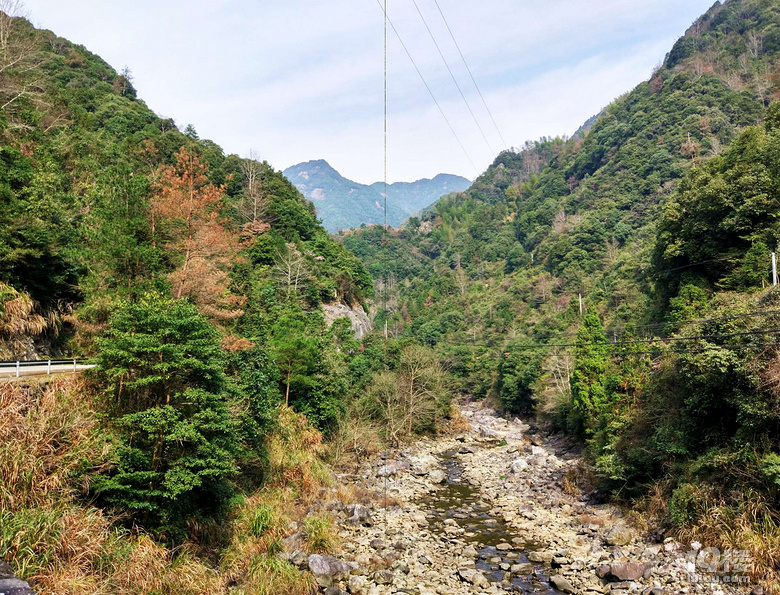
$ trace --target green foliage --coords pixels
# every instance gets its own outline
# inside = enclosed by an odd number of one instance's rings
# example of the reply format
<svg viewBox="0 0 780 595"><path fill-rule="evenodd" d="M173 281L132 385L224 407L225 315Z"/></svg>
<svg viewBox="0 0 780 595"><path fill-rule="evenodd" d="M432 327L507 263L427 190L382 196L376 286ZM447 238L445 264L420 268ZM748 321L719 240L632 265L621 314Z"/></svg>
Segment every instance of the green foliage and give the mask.
<svg viewBox="0 0 780 595"><path fill-rule="evenodd" d="M669 513L674 526L681 527L692 524L698 517L698 509L700 502L700 491L696 486L689 483L683 483L673 491L669 504Z"/></svg>
<svg viewBox="0 0 780 595"><path fill-rule="evenodd" d="M574 425L587 433L593 433L612 400L607 381L607 376L610 351L602 325L597 314L588 312L585 316L581 327L577 335L577 351L576 364L571 377L571 385L573 408L577 416Z"/></svg>
<svg viewBox="0 0 780 595"><path fill-rule="evenodd" d="M100 374L107 386L107 404L121 441L118 466L94 484L96 493L106 502L140 515L145 525L163 530L175 537L187 517L194 514L217 512L226 503L231 491L227 480L237 473L235 460L240 448L233 421L223 391L225 380L221 368L223 359L216 331L191 304L157 295L147 295L136 303L122 303L111 319L105 336L98 340Z"/></svg>

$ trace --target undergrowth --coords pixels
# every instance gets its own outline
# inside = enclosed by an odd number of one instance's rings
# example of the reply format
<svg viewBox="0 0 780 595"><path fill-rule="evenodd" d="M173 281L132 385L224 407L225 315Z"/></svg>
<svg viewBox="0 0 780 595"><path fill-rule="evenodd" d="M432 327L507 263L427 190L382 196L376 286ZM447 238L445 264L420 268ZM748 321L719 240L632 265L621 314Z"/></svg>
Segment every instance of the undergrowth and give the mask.
<svg viewBox="0 0 780 595"><path fill-rule="evenodd" d="M116 519L88 503L90 477L114 463L114 441L101 428L86 383L76 378L38 384L0 384L0 557L9 563L22 580L29 580L39 595L149 594L164 595L231 593L242 595L308 595L313 587L312 578L277 556L293 522L304 519L308 507L323 487L332 482L329 470L320 459L322 435L301 416L284 407L279 411L277 428L267 438L269 458L267 480L262 488L243 494L232 510L226 525L218 531L211 527L192 527L192 538L172 551L141 532L121 528ZM330 551L336 544L333 525L329 517L319 516L305 520L310 551Z"/></svg>

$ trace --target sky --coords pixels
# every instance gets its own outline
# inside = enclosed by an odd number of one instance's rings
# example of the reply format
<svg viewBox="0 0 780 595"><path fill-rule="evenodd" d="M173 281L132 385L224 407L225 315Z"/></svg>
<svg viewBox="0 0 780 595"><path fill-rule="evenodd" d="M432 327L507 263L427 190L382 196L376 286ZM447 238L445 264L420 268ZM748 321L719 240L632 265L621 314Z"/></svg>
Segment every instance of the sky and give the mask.
<svg viewBox="0 0 780 595"><path fill-rule="evenodd" d="M91 50L117 69L130 68L138 94L158 115L173 118L181 129L191 123L201 137L215 141L228 152L247 156L251 150L280 170L303 161L325 159L345 177L367 184L384 178L384 13L378 0L24 0L29 20ZM444 172L472 179L487 168L499 151L545 136L571 135L591 116L647 78L690 24L713 4L712 0L387 0L387 13L441 108L443 117L392 29L388 27L387 181L412 181ZM456 41L496 123L496 129L452 39ZM460 88L460 93L421 18L421 12Z"/></svg>

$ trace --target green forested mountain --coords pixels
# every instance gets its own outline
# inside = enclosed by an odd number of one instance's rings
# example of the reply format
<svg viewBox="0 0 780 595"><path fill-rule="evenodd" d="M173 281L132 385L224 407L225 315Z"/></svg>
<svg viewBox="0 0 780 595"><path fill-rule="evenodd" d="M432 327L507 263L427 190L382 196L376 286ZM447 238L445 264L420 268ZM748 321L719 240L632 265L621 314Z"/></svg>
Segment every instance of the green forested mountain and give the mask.
<svg viewBox="0 0 780 595"><path fill-rule="evenodd" d="M324 160L314 160L286 168L283 173L314 205L324 227L331 232L367 224L384 224L384 186L382 182L366 185L351 181L343 177ZM398 226L410 216L430 205L446 194L467 189L470 183L467 179L449 174L438 174L432 179L422 179L415 182L397 182L387 186L387 224L393 226Z"/></svg>
<svg viewBox="0 0 780 595"><path fill-rule="evenodd" d="M270 164L226 154L214 143L155 114L136 94L129 71L119 73L85 48L0 11L0 358L88 357L98 365L90 378L41 386L4 384L0 393L0 425L3 429L0 555L43 593L168 593L227 592L229 582L246 593L310 592L309 578L274 556L289 524L288 507L298 498L315 493L327 478L316 455L323 433L335 434L353 399L363 395L375 372L403 375L403 352L398 348L386 358L382 344L357 345L347 319L326 326L322 304L366 305L374 290L364 266L318 224L314 207ZM55 555L62 539L75 549ZM77 526L79 538L66 537Z"/></svg>
<svg viewBox="0 0 780 595"><path fill-rule="evenodd" d="M382 230L357 230L339 239L362 260L376 279L392 332L432 345L457 377L463 393L496 400L512 411L536 411L554 426L582 439L604 489L638 497L656 480L670 499L672 520L707 527L714 510L737 516L749 502L729 489L735 485L769 503L761 514L775 516L780 503L773 465L778 451L778 413L773 381L776 336L759 331L774 328L776 292L770 289L770 252L778 247L775 137L777 106L767 109L779 94L780 6L775 0L732 0L716 4L688 30L649 79L608 106L591 127L570 139L541 139L516 152L503 152L469 190L442 198L425 215L385 237Z"/></svg>

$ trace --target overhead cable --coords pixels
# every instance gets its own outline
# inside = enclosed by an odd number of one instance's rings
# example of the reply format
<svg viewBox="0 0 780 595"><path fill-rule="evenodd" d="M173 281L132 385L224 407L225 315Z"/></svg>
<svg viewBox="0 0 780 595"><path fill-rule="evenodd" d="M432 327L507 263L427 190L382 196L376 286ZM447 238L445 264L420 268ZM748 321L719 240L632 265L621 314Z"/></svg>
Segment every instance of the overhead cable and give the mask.
<svg viewBox="0 0 780 595"><path fill-rule="evenodd" d="M385 15L392 29L413 65L416 71L452 133L475 172L477 175L479 172L477 168L446 115L421 72L415 61L392 21L388 16L380 0L376 0Z"/></svg>
<svg viewBox="0 0 780 595"><path fill-rule="evenodd" d="M457 89L473 120L480 132L492 156L496 154L492 147L476 117L458 82L430 28L416 0L412 0L413 3L441 58L445 65Z"/></svg>
<svg viewBox="0 0 780 595"><path fill-rule="evenodd" d="M505 149L509 148L501 133L499 128L475 79L470 68L467 63L459 45L437 0L434 0L438 10L445 24L465 66L477 91L488 114L502 142Z"/></svg>

